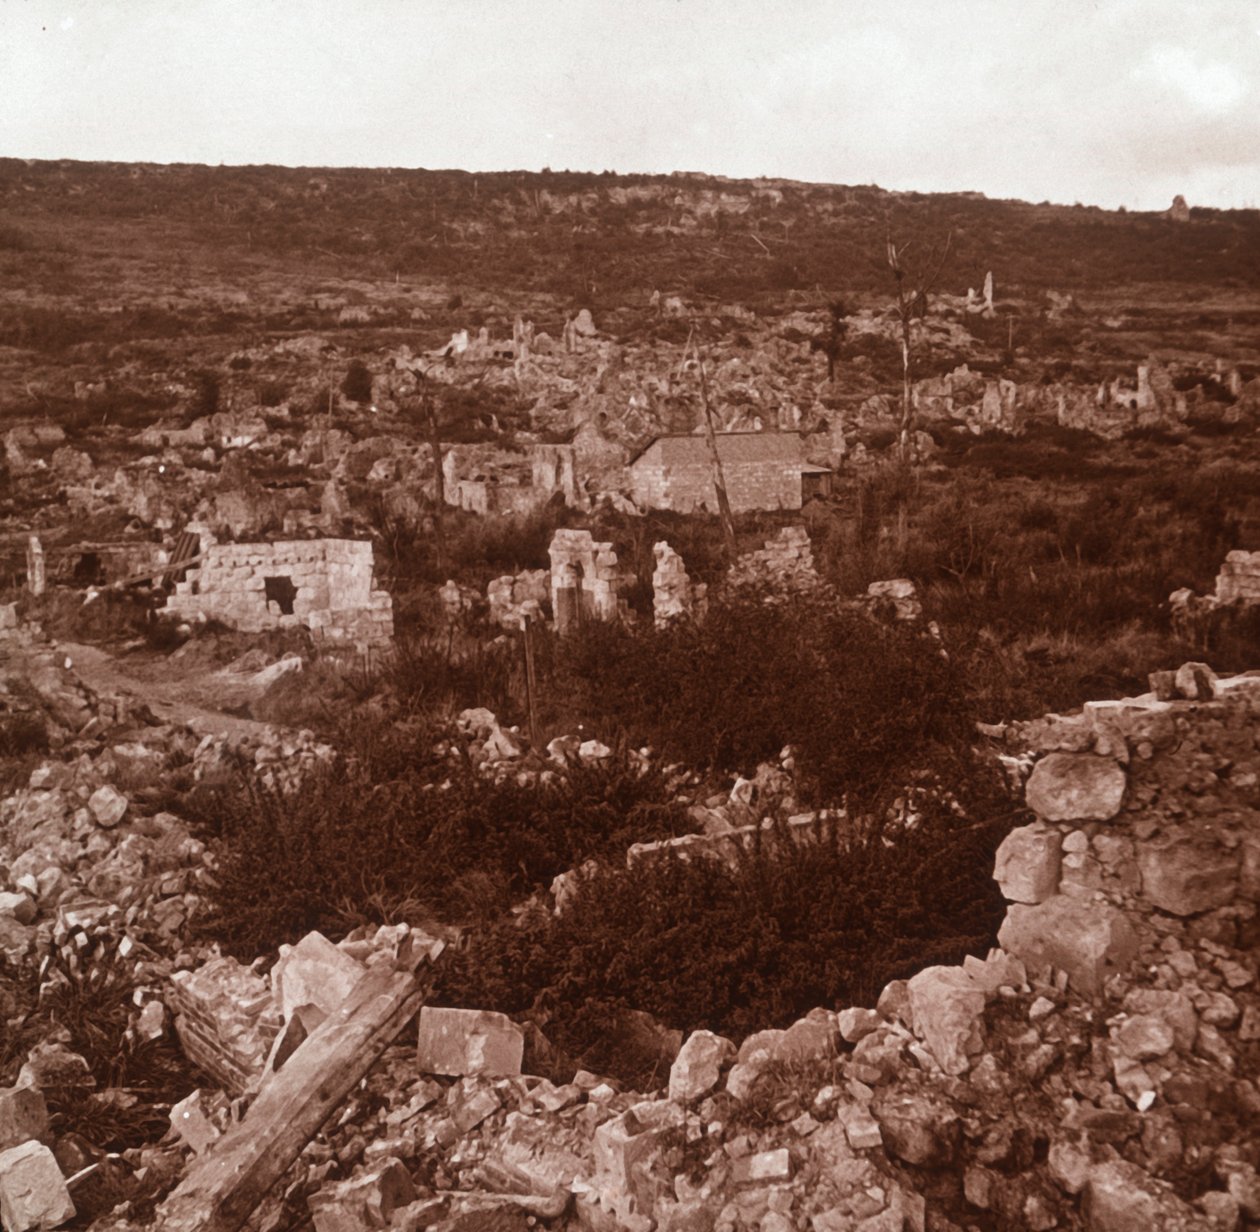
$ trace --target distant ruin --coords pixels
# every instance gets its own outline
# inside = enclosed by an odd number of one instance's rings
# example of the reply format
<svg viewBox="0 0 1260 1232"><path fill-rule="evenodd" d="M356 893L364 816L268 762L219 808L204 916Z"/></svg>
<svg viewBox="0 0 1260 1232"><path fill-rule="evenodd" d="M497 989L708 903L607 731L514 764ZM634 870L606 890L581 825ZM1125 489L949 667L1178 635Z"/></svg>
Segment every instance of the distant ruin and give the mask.
<svg viewBox="0 0 1260 1232"><path fill-rule="evenodd" d="M717 450L732 512L799 508L820 489L830 472L825 467L811 466L806 460L801 436L793 432L732 432L717 434ZM685 512L717 508L712 456L708 442L702 435L680 434L657 436L631 460L628 470L631 496L640 507Z"/></svg>
<svg viewBox="0 0 1260 1232"><path fill-rule="evenodd" d="M164 609L168 615L191 620L218 620L239 631L258 632L273 628L305 627L318 637L337 643L362 644L386 641L393 636L392 599L387 592L373 588L373 547L368 541L324 539L275 542L268 544L214 544L204 547L200 565L190 571L184 581L178 582Z"/></svg>

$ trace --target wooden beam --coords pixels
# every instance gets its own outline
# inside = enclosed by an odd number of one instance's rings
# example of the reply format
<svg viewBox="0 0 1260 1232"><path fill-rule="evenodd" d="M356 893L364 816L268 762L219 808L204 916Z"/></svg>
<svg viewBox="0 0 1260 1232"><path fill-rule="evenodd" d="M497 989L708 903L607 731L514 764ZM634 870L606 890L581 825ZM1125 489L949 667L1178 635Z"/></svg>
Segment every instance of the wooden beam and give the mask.
<svg viewBox="0 0 1260 1232"><path fill-rule="evenodd" d="M372 969L361 978L341 1008L317 1028L284 1063L282 1070L267 1077L243 1120L224 1135L193 1167L159 1209L156 1225L166 1232L238 1232L265 1197L281 1182L305 1147L419 1010L428 989L413 970Z"/></svg>

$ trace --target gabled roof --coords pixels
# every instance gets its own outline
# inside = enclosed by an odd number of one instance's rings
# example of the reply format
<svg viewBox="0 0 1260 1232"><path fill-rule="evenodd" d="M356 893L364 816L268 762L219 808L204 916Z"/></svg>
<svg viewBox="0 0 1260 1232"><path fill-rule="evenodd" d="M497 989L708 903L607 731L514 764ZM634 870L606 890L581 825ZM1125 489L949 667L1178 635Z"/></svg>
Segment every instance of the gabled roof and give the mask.
<svg viewBox="0 0 1260 1232"><path fill-rule="evenodd" d="M718 456L723 463L784 462L804 464L803 442L799 434L778 432L736 432L716 434ZM643 459L666 465L685 465L708 464L711 456L706 436L702 434L667 434L654 437L630 460L631 467Z"/></svg>

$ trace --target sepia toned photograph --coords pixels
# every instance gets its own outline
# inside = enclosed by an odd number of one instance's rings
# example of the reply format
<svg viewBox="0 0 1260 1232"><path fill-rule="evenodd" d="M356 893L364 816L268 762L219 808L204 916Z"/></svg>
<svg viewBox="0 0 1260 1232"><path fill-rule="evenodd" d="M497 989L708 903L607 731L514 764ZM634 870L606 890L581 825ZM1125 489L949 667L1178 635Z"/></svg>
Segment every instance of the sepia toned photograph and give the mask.
<svg viewBox="0 0 1260 1232"><path fill-rule="evenodd" d="M1260 5L1225 0L0 0L0 1232L1260 1232Z"/></svg>

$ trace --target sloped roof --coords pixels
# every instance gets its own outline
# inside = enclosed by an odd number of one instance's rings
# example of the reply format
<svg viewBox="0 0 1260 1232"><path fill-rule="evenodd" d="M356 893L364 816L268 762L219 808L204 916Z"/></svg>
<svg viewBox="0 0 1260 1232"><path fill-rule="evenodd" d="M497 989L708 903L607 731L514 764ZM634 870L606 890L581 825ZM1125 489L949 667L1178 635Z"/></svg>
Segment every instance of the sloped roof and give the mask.
<svg viewBox="0 0 1260 1232"><path fill-rule="evenodd" d="M800 434L777 432L716 433L718 456L723 463L782 462L802 464L804 460L803 444ZM655 437L631 459L631 466L645 460L652 464L677 465L709 464L711 456L705 434L669 434Z"/></svg>

